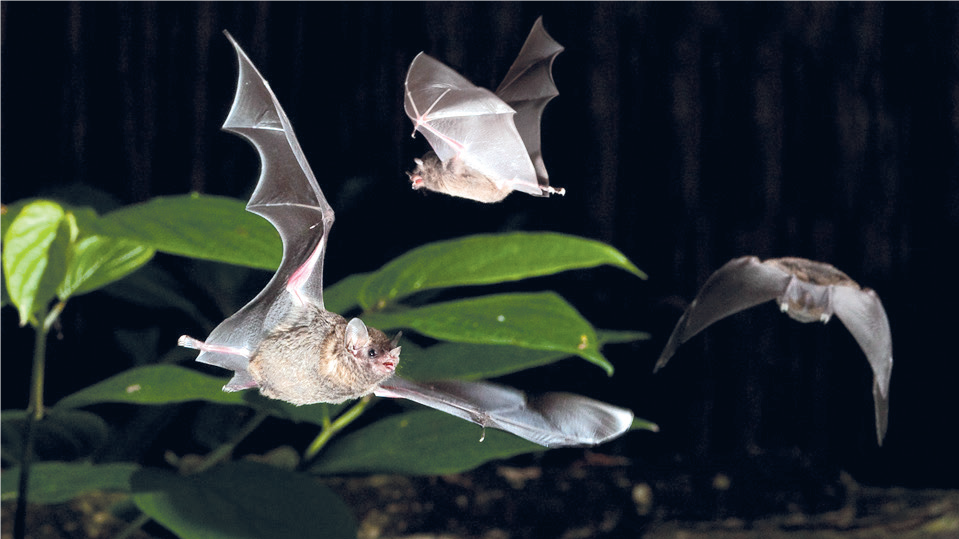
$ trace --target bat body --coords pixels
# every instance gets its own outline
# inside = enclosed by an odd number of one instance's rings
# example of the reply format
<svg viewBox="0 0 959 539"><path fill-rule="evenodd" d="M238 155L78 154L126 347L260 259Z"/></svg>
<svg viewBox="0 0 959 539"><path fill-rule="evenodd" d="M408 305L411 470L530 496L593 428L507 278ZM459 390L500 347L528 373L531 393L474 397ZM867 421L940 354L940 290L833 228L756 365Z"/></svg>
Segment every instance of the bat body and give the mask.
<svg viewBox="0 0 959 539"><path fill-rule="evenodd" d="M730 261L710 276L677 324L656 364L657 371L664 366L680 345L716 321L761 303L776 299L782 312L800 322L828 322L834 314L851 333L865 354L874 375L873 391L878 442L881 446L887 427L889 387L893 362L891 332L887 316L878 296L873 290L861 287L844 273L831 265L801 258L781 258L762 261L752 255Z"/></svg>
<svg viewBox="0 0 959 539"><path fill-rule="evenodd" d="M564 49L547 34L539 18L535 23L521 51L495 93L475 86L452 69L422 52L411 63L405 83L405 111L419 131L427 138L433 150L420 159L415 160L417 166L409 175L414 189L422 188L483 202L498 202L515 190L538 196L564 194L566 190L551 188L541 152L540 122L545 105L559 93L551 76L552 61Z"/></svg>
<svg viewBox="0 0 959 539"><path fill-rule="evenodd" d="M598 444L626 432L633 421L630 411L579 396L551 392L528 400L521 392L484 382L441 382L421 385L393 375L400 359L399 335L392 339L356 318L348 320L324 308L322 274L327 238L335 215L320 189L283 110L269 86L233 38L226 33L238 56L239 75L236 95L223 129L244 136L257 150L262 162L260 178L246 209L267 219L277 228L283 242L283 259L274 277L252 301L216 327L205 341L183 335L178 344L201 351L196 360L235 371L224 391L258 388L263 395L300 405L323 402L336 403L370 394L394 398L407 398L485 426L503 429L545 446Z"/></svg>

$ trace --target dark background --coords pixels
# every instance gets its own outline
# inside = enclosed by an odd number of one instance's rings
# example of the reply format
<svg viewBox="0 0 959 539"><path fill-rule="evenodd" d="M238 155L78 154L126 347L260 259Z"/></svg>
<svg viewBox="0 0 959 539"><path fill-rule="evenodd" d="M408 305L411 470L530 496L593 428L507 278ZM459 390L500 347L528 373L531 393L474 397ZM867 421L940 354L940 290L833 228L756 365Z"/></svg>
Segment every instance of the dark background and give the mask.
<svg viewBox="0 0 959 539"><path fill-rule="evenodd" d="M956 305L955 252L959 210L959 9L955 4L577 4L388 4L3 3L2 8L2 200L49 196L78 181L113 195L86 197L101 209L194 190L245 199L256 180L256 153L241 139L218 130L230 107L236 80L236 59L221 30L228 28L273 86L338 216L327 259L327 282L376 267L416 245L466 234L516 229L559 231L601 240L620 249L651 277L647 282L605 267L542 281L560 291L598 327L651 331L652 340L605 349L618 370L611 380L576 359L515 377L517 386L578 391L626 406L661 426L660 434L636 433L600 449L634 458L638 478L689 469L708 477L717 470L742 479L775 474L828 483L843 469L867 484L958 488ZM424 49L479 85L495 89L539 14L551 35L566 47L553 68L561 95L546 108L542 146L553 185L567 188L568 196L538 199L517 193L495 207L410 190L405 172L427 148L402 110L402 85L410 60ZM719 323L682 347L667 368L653 377L652 367L678 317L710 273L730 259L744 255L805 257L830 262L881 295L891 322L895 355L888 439L876 447L868 364L842 324L797 324L766 304ZM169 350L183 327L175 312L128 306L101 292L72 302L49 352L48 403L133 363L114 341L115 313L126 313L123 324L162 327L158 350ZM3 409L25 407L32 337L6 308L3 313ZM158 256L157 263L189 268L182 259Z"/></svg>

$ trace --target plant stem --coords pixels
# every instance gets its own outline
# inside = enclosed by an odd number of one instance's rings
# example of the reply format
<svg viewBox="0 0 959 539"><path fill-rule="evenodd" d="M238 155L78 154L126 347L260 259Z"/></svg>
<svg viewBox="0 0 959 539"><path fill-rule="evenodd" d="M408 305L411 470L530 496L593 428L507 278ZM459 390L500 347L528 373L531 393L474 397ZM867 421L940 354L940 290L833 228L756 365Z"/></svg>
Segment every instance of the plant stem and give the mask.
<svg viewBox="0 0 959 539"><path fill-rule="evenodd" d="M195 474L206 470L230 456L237 445L257 428L269 415L266 411L258 411L252 419L229 441L221 445L206 455L200 463L194 469L190 470L190 475Z"/></svg>
<svg viewBox="0 0 959 539"><path fill-rule="evenodd" d="M331 423L325 421L320 433L311 443L306 450L304 454L303 462L307 463L311 461L334 435L344 428L361 415L367 405L371 401L371 396L367 395L361 399Z"/></svg>
<svg viewBox="0 0 959 539"><path fill-rule="evenodd" d="M27 409L23 452L20 463L20 475L18 483L18 498L14 521L13 538L22 539L26 536L26 512L28 499L29 481L35 435L37 424L44 417L43 392L45 365L45 352L47 336L51 327L63 309L65 302L61 301L48 313L42 313L44 321L41 326L35 328L35 339L29 401Z"/></svg>

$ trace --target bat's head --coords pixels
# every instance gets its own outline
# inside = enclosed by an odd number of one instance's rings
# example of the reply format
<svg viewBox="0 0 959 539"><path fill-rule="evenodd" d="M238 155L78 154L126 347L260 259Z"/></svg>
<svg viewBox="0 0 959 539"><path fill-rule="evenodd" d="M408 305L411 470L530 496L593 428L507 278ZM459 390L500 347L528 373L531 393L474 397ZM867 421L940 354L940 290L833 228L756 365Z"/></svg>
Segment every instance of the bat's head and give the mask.
<svg viewBox="0 0 959 539"><path fill-rule="evenodd" d="M415 158L414 161L417 166L412 172L406 172L411 182L412 189L416 190L425 187L424 179L421 173L424 167L423 159Z"/></svg>
<svg viewBox="0 0 959 539"><path fill-rule="evenodd" d="M358 364L368 364L373 371L385 376L393 373L398 365L401 349L397 344L401 334L397 334L395 338L391 340L383 332L373 328L368 328L359 318L352 318L347 325L345 337L346 350L354 357Z"/></svg>

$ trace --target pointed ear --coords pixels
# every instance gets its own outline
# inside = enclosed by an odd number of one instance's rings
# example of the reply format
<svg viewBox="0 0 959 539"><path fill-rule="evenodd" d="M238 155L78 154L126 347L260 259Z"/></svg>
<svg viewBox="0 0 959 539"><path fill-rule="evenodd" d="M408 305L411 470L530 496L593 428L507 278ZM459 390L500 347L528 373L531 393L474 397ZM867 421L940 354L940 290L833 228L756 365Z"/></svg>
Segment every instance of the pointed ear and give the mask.
<svg viewBox="0 0 959 539"><path fill-rule="evenodd" d="M364 348L369 344L370 340L369 334L366 326L359 318L352 318L347 325L345 335L345 344L348 349L353 350L358 350Z"/></svg>
<svg viewBox="0 0 959 539"><path fill-rule="evenodd" d="M422 159L418 158L414 158L414 163L419 166L422 166L423 164L423 163Z"/></svg>
<svg viewBox="0 0 959 539"><path fill-rule="evenodd" d="M403 333L400 330L391 341L391 347L395 348L398 344L401 337Z"/></svg>

